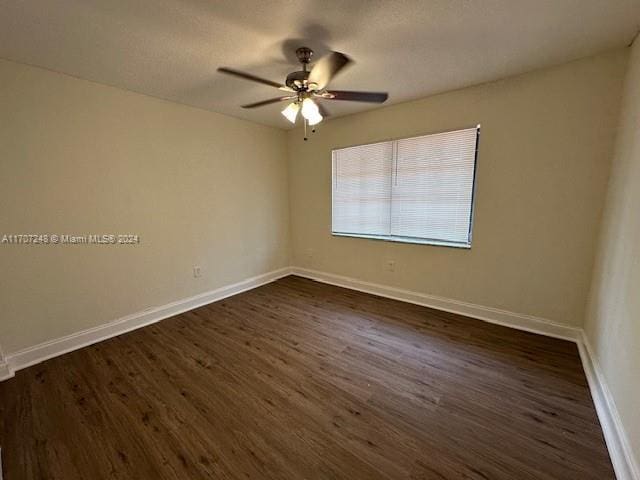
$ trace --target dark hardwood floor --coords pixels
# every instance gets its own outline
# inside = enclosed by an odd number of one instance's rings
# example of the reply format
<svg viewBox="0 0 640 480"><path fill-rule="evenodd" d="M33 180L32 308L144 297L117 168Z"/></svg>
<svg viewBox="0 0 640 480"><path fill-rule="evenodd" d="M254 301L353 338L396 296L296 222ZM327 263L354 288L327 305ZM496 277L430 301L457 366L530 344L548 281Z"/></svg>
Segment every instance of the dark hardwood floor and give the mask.
<svg viewBox="0 0 640 480"><path fill-rule="evenodd" d="M71 480L128 479L415 479L602 480L615 478L575 344L513 330L456 315L360 293L293 276L20 371L13 379L0 383L0 434L5 480L56 479Z"/></svg>

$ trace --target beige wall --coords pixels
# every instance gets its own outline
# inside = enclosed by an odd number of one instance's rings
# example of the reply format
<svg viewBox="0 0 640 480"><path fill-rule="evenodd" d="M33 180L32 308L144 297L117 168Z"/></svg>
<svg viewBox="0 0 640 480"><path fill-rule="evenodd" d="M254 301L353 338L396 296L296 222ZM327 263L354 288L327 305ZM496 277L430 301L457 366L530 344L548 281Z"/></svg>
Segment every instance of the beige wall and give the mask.
<svg viewBox="0 0 640 480"><path fill-rule="evenodd" d="M637 466L640 466L640 41L636 40L630 56L629 69L626 76L622 110L615 149L612 173L605 210L598 254L595 266L585 328L587 337L621 418Z"/></svg>
<svg viewBox="0 0 640 480"><path fill-rule="evenodd" d="M540 317L575 326L582 323L611 155L627 53L625 49L557 67L323 123L309 142L303 142L300 130L282 131L17 64L0 61L0 106L6 114L0 126L0 233L134 233L142 237L137 246L0 246L3 275L0 342L6 353L95 326L142 309L160 305L291 264ZM467 126L482 123L473 249L467 250L330 236L331 148ZM202 266L202 278L192 278L192 266ZM395 273L385 271L386 260L396 261Z"/></svg>
<svg viewBox="0 0 640 480"><path fill-rule="evenodd" d="M52 246L0 245L2 271L0 341L6 355L22 348L95 326L143 309L164 304L286 266L289 262L286 132L37 69L0 60L0 233L131 233L141 235L141 244L133 246L60 245ZM202 266L202 278L192 278L193 265Z"/></svg>
<svg viewBox="0 0 640 480"><path fill-rule="evenodd" d="M325 122L308 142L303 141L300 129L289 132L289 166L293 264L368 281L535 316L574 326L582 326L593 261L598 227L605 193L627 54L622 50L500 81ZM472 250L405 244L331 236L331 148L471 126L482 124L477 180L477 191ZM395 260L395 273L385 270L386 260Z"/></svg>

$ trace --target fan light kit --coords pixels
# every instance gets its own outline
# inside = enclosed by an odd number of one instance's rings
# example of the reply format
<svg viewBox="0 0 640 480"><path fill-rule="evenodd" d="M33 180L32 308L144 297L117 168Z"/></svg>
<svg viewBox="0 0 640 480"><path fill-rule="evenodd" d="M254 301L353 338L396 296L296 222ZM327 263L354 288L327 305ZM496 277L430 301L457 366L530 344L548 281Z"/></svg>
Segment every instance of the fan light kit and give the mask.
<svg viewBox="0 0 640 480"><path fill-rule="evenodd" d="M307 140L307 126L313 127L311 132L315 132L315 126L330 114L316 101L323 100L356 101L360 102L383 103L389 97L386 92L349 91L339 90L327 90L326 88L333 77L352 62L346 55L338 52L331 52L319 59L309 71L308 67L314 52L306 47L301 47L296 50L296 55L302 66L302 70L290 73L283 84L240 71L224 67L217 68L219 72L271 86L288 93L287 95L241 106L245 108L254 108L285 101L292 101L281 113L289 121L295 125L299 112L303 118L304 132L304 140Z"/></svg>

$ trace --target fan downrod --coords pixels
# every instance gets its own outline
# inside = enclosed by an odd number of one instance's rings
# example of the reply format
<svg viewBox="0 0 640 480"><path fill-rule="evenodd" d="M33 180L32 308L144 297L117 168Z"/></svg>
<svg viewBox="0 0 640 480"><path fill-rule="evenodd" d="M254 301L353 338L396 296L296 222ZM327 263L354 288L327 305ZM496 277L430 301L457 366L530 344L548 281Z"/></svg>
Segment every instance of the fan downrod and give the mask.
<svg viewBox="0 0 640 480"><path fill-rule="evenodd" d="M302 70L296 71L289 74L286 79L285 84L297 92L302 93L306 92L309 88L307 81L310 73L307 69L313 55L313 50L307 47L300 47L296 49L296 55L299 61L302 65Z"/></svg>

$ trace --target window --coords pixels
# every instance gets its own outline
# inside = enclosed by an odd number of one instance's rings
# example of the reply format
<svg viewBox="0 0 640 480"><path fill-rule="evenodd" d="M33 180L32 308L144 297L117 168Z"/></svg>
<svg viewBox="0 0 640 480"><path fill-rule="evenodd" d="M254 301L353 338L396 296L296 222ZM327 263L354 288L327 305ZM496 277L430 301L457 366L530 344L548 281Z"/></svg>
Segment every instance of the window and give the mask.
<svg viewBox="0 0 640 480"><path fill-rule="evenodd" d="M332 152L333 169L332 234L415 243L425 243L469 248L471 244L475 171L479 133L479 127L398 140L338 149Z"/></svg>

